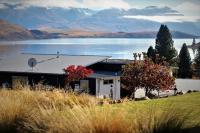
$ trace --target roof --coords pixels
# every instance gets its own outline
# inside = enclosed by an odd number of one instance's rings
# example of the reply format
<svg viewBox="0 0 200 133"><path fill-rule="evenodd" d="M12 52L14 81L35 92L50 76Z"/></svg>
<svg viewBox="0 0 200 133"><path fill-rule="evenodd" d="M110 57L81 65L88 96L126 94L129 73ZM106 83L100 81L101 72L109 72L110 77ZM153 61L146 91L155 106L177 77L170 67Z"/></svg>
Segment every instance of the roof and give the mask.
<svg viewBox="0 0 200 133"><path fill-rule="evenodd" d="M0 63L0 72L11 72L30 73L36 73L55 74L64 74L63 68L70 66L68 65L81 65L86 67L96 63L99 62L111 57L107 56L102 56L82 55L69 55L59 54L59 58L57 58L57 54L17 54L17 55L5 57L1 58ZM31 58L35 58L37 62L37 64L36 66L32 68L28 65L28 60Z"/></svg>
<svg viewBox="0 0 200 133"><path fill-rule="evenodd" d="M188 45L188 48L194 49L198 49L196 48L200 47L200 42L190 45Z"/></svg>
<svg viewBox="0 0 200 133"><path fill-rule="evenodd" d="M89 76L89 78L98 78L111 77L119 76L122 74L120 72L116 72L106 71L95 71L94 73Z"/></svg>

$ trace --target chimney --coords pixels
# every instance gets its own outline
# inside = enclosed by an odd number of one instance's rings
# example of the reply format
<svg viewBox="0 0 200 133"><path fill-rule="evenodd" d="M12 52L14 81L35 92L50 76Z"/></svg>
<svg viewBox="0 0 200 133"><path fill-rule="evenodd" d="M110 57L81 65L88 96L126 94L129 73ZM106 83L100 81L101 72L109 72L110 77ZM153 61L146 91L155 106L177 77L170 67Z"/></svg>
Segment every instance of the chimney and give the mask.
<svg viewBox="0 0 200 133"><path fill-rule="evenodd" d="M55 58L59 58L59 51L57 51L57 57Z"/></svg>
<svg viewBox="0 0 200 133"><path fill-rule="evenodd" d="M196 41L194 37L193 40L192 45L195 45L196 43Z"/></svg>
<svg viewBox="0 0 200 133"><path fill-rule="evenodd" d="M134 60L136 61L137 59L137 55L138 57L137 53L133 53Z"/></svg>
<svg viewBox="0 0 200 133"><path fill-rule="evenodd" d="M139 60L141 60L141 53L138 53Z"/></svg>

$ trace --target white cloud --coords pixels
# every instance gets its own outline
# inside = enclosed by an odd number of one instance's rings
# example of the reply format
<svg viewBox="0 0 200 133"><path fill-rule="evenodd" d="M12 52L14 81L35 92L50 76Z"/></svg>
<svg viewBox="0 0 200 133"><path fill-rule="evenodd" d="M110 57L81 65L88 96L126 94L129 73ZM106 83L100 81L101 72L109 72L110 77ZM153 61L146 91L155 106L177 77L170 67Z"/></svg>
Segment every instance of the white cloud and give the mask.
<svg viewBox="0 0 200 133"><path fill-rule="evenodd" d="M83 4L85 7L92 8L100 9L111 8L121 8L126 9L130 8L130 5L126 2L122 0L83 0Z"/></svg>
<svg viewBox="0 0 200 133"><path fill-rule="evenodd" d="M126 2L122 0L81 0L83 1L75 0L14 0L10 1L6 0L1 0L0 4L1 3L8 3L13 5L18 4L22 5L21 6L20 8L28 7L31 6L48 7L58 7L67 8L71 7L84 8L101 9L110 8L122 8L126 9L130 8L130 5Z"/></svg>
<svg viewBox="0 0 200 133"><path fill-rule="evenodd" d="M64 8L73 7L81 7L82 5L78 2L75 0L18 0L22 7L36 6L41 7L60 7Z"/></svg>
<svg viewBox="0 0 200 133"><path fill-rule="evenodd" d="M181 22L185 21L190 22L197 22L200 18L199 16L143 16L140 15L136 16L123 16L124 18L135 19L143 19L147 20L154 21L162 23L167 22Z"/></svg>
<svg viewBox="0 0 200 133"><path fill-rule="evenodd" d="M0 3L0 9L6 8L6 6L5 5Z"/></svg>
<svg viewBox="0 0 200 133"><path fill-rule="evenodd" d="M181 13L183 13L185 15L192 15L199 16L200 10L200 2L198 3L194 3L187 1L189 2L185 2L175 7L175 9Z"/></svg>

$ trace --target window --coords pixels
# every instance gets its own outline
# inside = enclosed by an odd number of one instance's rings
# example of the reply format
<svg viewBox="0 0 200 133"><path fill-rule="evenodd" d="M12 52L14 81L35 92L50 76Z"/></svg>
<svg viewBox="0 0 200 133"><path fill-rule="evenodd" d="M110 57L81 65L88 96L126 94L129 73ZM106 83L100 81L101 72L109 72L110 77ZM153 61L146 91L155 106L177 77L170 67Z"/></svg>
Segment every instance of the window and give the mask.
<svg viewBox="0 0 200 133"><path fill-rule="evenodd" d="M113 84L113 80L109 80L109 84Z"/></svg>
<svg viewBox="0 0 200 133"><path fill-rule="evenodd" d="M87 80L80 80L80 89L85 90L87 90L89 87L89 81Z"/></svg>
<svg viewBox="0 0 200 133"><path fill-rule="evenodd" d="M113 79L108 79L110 80L104 80L104 82L102 82L106 85L107 84L113 84Z"/></svg>

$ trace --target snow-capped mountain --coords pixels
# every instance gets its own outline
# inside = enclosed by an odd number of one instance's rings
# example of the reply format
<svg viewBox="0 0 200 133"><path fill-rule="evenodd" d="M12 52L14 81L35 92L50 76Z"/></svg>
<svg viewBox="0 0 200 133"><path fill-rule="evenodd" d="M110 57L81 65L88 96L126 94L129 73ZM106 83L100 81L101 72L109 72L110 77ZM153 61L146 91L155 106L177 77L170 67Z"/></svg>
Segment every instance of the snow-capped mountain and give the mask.
<svg viewBox="0 0 200 133"><path fill-rule="evenodd" d="M33 7L34 6L23 8L17 8L17 5L13 6L9 5L5 5L6 8L0 8L0 19L6 20L12 23L17 24L29 29L35 29L56 28L68 30L79 29L77 30L93 31L116 32L127 32L150 31L157 31L161 23L166 23L171 30L175 31L179 31L196 35L200 35L200 24L199 26L200 21L196 22L189 21L175 22L158 22L157 18L153 19L139 18L141 16L153 16L180 17L184 15L179 12L168 7L160 7L152 6L141 9L134 8L127 10L114 8L101 10L94 10L83 8L55 8Z"/></svg>

